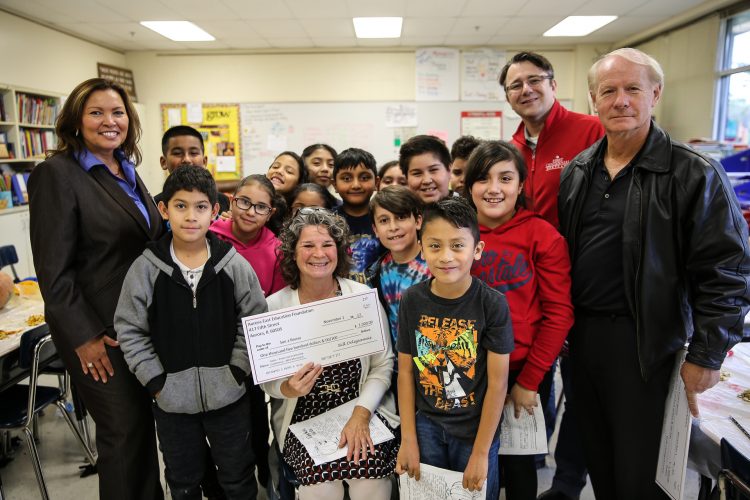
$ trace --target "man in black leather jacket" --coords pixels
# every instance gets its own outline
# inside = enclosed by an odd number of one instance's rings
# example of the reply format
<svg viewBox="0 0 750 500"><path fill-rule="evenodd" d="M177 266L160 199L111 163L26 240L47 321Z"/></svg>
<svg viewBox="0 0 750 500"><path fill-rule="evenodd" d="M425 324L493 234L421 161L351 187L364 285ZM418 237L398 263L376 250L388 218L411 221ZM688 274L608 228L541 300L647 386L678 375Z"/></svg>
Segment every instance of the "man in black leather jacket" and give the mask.
<svg viewBox="0 0 750 500"><path fill-rule="evenodd" d="M695 397L719 381L719 369L728 350L742 338L743 319L750 306L750 255L747 226L722 166L672 139L650 119L663 87L663 72L657 62L637 49L620 49L602 57L589 71L589 91L607 135L575 158L562 173L559 197L560 231L568 240L572 263L572 292L577 321L570 335L574 388L589 472L597 499L668 498L654 482L665 402L677 353L688 343L687 356L680 370L692 414L699 415Z"/></svg>

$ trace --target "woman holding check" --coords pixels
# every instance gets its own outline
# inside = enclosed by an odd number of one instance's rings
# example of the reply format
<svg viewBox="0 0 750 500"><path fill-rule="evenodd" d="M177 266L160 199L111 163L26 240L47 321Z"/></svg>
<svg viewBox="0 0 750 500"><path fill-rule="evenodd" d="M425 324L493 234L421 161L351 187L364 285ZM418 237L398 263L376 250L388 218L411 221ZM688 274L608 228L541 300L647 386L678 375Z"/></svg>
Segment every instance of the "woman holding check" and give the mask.
<svg viewBox="0 0 750 500"><path fill-rule="evenodd" d="M390 498L391 488L390 477L394 469L399 437L374 446L369 431L370 418L380 418L394 433L398 424L393 397L389 390L393 361L390 342L384 352L324 367L316 363L308 363L291 377L262 384L262 388L272 397L279 400L272 407L272 425L276 439L282 451L282 459L293 471L300 484L299 499L331 499L344 497L344 481L348 482L350 498L373 500ZM343 218L323 208L302 208L286 223L281 235L283 259L281 265L284 278L289 285L267 299L270 311L367 290L366 286L347 279L350 264L348 254L348 228ZM306 420L353 400L358 402L340 437L338 446L347 448L347 457L316 466L309 454L293 433L287 431L290 424ZM382 309L380 315L383 328L388 328ZM316 332L308 331L301 334L312 336Z"/></svg>

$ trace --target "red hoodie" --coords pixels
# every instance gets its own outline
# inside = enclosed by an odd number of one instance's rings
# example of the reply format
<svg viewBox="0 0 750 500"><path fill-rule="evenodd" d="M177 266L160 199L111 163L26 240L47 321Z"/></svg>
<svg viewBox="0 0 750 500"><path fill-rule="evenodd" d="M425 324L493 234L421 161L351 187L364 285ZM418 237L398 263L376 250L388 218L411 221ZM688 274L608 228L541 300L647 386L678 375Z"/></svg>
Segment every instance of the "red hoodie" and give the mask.
<svg viewBox="0 0 750 500"><path fill-rule="evenodd" d="M281 256L278 250L280 243L271 230L264 226L254 240L244 244L233 235L232 228L232 220L217 220L210 226L210 230L217 234L219 238L232 244L238 253L244 257L251 265L257 276L264 294L267 297L286 286L282 276L280 264Z"/></svg>
<svg viewBox="0 0 750 500"><path fill-rule="evenodd" d="M528 177L525 182L524 189L528 207L538 213L556 228L559 226L557 202L560 176L563 168L578 154L590 146L605 134L598 117L569 111L556 100L545 120L544 126L539 135L535 152L527 146L524 133L525 127L522 121L513 136L512 142L522 154L528 167Z"/></svg>
<svg viewBox="0 0 750 500"><path fill-rule="evenodd" d="M526 389L535 391L559 353L573 322L573 310L570 293L570 261L566 242L553 226L538 215L520 207L511 220L493 230L480 225L481 239L485 244L481 260L475 261L471 273L506 296L511 314L515 348L510 355L510 370L522 369L516 381Z"/></svg>

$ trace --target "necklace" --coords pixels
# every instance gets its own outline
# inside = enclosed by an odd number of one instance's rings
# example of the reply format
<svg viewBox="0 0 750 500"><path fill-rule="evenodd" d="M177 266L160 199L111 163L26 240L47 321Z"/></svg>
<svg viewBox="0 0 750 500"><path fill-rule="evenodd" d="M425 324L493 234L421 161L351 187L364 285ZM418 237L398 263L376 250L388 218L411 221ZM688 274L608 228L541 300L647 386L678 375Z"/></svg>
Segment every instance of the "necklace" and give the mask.
<svg viewBox="0 0 750 500"><path fill-rule="evenodd" d="M303 292L301 288L299 289L298 294L299 299L301 304L322 300L335 296L339 289L338 280L334 278L333 286L331 290L321 297L308 297L304 295L308 295Z"/></svg>

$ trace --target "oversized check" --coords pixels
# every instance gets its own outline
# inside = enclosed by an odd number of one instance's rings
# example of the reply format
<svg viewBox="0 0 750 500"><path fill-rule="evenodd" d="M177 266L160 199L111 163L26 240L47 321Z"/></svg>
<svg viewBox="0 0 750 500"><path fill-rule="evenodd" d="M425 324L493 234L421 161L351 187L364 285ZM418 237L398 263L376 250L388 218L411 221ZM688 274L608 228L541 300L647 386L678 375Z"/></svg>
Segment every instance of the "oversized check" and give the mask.
<svg viewBox="0 0 750 500"><path fill-rule="evenodd" d="M290 376L309 361L326 366L384 351L391 338L383 328L380 316L380 306L375 288L361 292L291 307L244 318L242 320L254 380L256 384Z"/></svg>

